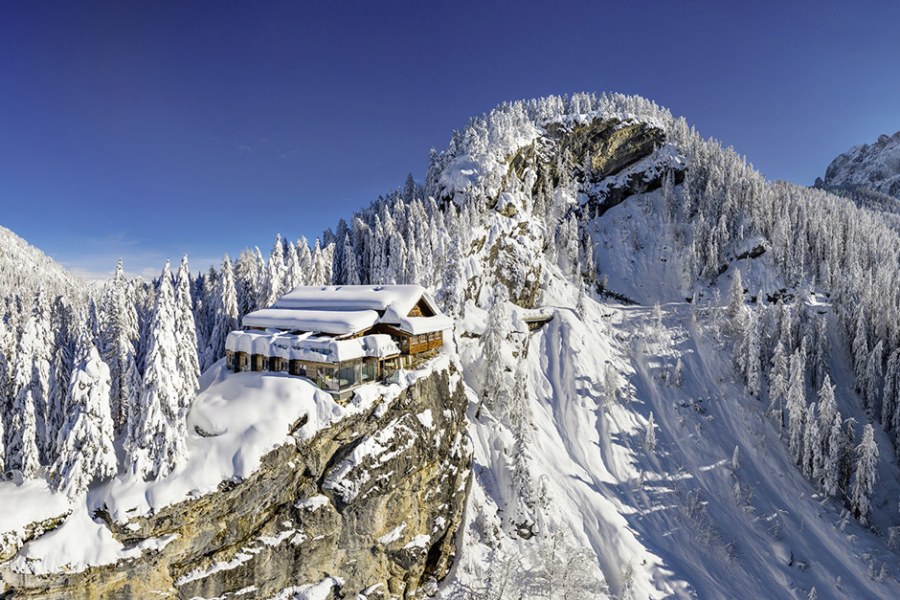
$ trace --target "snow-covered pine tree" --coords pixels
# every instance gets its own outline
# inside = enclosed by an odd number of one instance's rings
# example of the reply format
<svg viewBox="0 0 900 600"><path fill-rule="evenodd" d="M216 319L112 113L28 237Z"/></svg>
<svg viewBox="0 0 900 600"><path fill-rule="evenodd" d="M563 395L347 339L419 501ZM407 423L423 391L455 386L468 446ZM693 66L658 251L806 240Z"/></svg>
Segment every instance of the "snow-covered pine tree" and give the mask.
<svg viewBox="0 0 900 600"><path fill-rule="evenodd" d="M30 403L34 422L34 434L40 460L44 460L52 443L47 437L47 422L49 414L51 355L51 327L49 307L42 287L36 295L30 315L23 325L16 354L16 359L13 372L13 391L18 399L15 405L20 407ZM25 401L26 394L30 397L30 401Z"/></svg>
<svg viewBox="0 0 900 600"><path fill-rule="evenodd" d="M39 452L36 437L36 425L31 387L25 387L13 400L6 447L6 468L10 471L18 471L26 478L33 477L40 468Z"/></svg>
<svg viewBox="0 0 900 600"><path fill-rule="evenodd" d="M140 381L136 361L136 344L139 336L137 311L131 285L125 276L122 261L118 260L115 276L107 286L103 296L101 305L102 323L100 340L102 357L109 367L111 381L109 394L113 424L117 433L121 431L126 421L126 414L131 410L140 394Z"/></svg>
<svg viewBox="0 0 900 600"><path fill-rule="evenodd" d="M655 422L652 410L649 415L649 416L644 439L644 448L647 453L652 454L655 452L656 446Z"/></svg>
<svg viewBox="0 0 900 600"><path fill-rule="evenodd" d="M815 341L815 345L813 353L814 358L813 371L813 385L819 387L827 374L827 360L830 353L830 346L827 325L828 321L826 315L819 315L816 320Z"/></svg>
<svg viewBox="0 0 900 600"><path fill-rule="evenodd" d="M883 343L880 339L875 345L870 353L867 361L864 381L863 396L864 405L867 415L871 418L877 414L878 410L878 391L880 384L883 354Z"/></svg>
<svg viewBox="0 0 900 600"><path fill-rule="evenodd" d="M460 312L464 299L461 292L462 276L462 258L461 242L457 218L448 218L449 226L449 244L446 268L444 270L439 294L444 310L447 314L455 316Z"/></svg>
<svg viewBox="0 0 900 600"><path fill-rule="evenodd" d="M274 305L277 300L283 295L286 272L286 268L284 256L284 246L280 234L277 235L268 261L264 288L265 292L264 300L260 306L264 308Z"/></svg>
<svg viewBox="0 0 900 600"><path fill-rule="evenodd" d="M746 327L747 336L746 349L747 353L745 363L745 376L748 392L751 396L759 398L761 390L761 340L760 323L755 311L749 311Z"/></svg>
<svg viewBox="0 0 900 600"><path fill-rule="evenodd" d="M830 377L826 372L817 396L818 404L818 422L822 443L821 456L827 456L829 449L829 434L834 418L838 411L834 395L834 387L831 383Z"/></svg>
<svg viewBox="0 0 900 600"><path fill-rule="evenodd" d="M844 446L843 418L839 412L835 412L827 437L828 443L828 449L824 459L823 474L823 490L828 497L835 497L841 490L841 462L846 450Z"/></svg>
<svg viewBox="0 0 900 600"><path fill-rule="evenodd" d="M312 267L311 285L320 286L328 285L329 281L328 271L326 263L326 258L319 239L317 237L311 257Z"/></svg>
<svg viewBox="0 0 900 600"><path fill-rule="evenodd" d="M852 356L857 385L857 391L863 392L865 388L865 377L869 356L869 346L867 328L867 323L864 309L861 305L857 318L857 324L855 333L852 344Z"/></svg>
<svg viewBox="0 0 900 600"><path fill-rule="evenodd" d="M257 266L256 253L249 249L245 249L240 254L236 263L235 272L235 287L237 292L239 316L242 316L258 308L257 298L260 294L259 272Z"/></svg>
<svg viewBox="0 0 900 600"><path fill-rule="evenodd" d="M186 436L186 418L188 410L196 394L198 387L199 369L195 328L195 324L191 308L192 302L190 292L190 273L187 256L184 256L181 263L175 285L175 321L176 359L179 385L177 394L178 402L178 410L174 425L181 429L177 435L182 439Z"/></svg>
<svg viewBox="0 0 900 600"><path fill-rule="evenodd" d="M801 464L803 447L803 429L806 410L805 385L805 370L801 354L798 349L791 357L790 380L787 396L788 428L789 446L792 456L797 464Z"/></svg>
<svg viewBox="0 0 900 600"><path fill-rule="evenodd" d="M740 269L735 268L729 290L729 300L726 313L732 331L739 334L744 331L745 308L744 299L744 291Z"/></svg>
<svg viewBox="0 0 900 600"><path fill-rule="evenodd" d="M850 485L854 468L853 455L856 444L856 419L849 417L844 420L844 431L840 446L841 450L840 459L840 467L839 471L840 475L840 487L849 497Z"/></svg>
<svg viewBox="0 0 900 600"><path fill-rule="evenodd" d="M117 470L115 450L113 444L114 434L109 402L110 373L86 331L81 331L76 342L76 357L66 398L66 421L58 436L59 455L50 468L50 479L55 488L73 496L83 492L93 480L113 477Z"/></svg>
<svg viewBox="0 0 900 600"><path fill-rule="evenodd" d="M884 377L884 384L882 396L882 427L887 431L897 430L900 425L897 420L900 415L898 412L898 400L900 400L900 348L896 348L889 356L885 370Z"/></svg>
<svg viewBox="0 0 900 600"><path fill-rule="evenodd" d="M287 247L285 281L284 288L285 292L289 291L299 286L303 285L304 275L301 268L300 259L296 246L293 241L289 241Z"/></svg>
<svg viewBox="0 0 900 600"><path fill-rule="evenodd" d="M877 479L877 464L880 452L874 439L874 431L871 424L866 424L864 428L861 442L856 449L856 460L854 470L853 482L850 493L850 505L853 516L859 520L861 524L868 525L871 514L871 499Z"/></svg>
<svg viewBox="0 0 900 600"><path fill-rule="evenodd" d="M785 422L784 417L785 401L787 397L789 373L788 368L788 360L782 340L779 338L776 343L775 349L771 361L772 367L769 372L769 387L768 391L770 403L769 409L769 413L778 425L779 430L783 430Z"/></svg>
<svg viewBox="0 0 900 600"><path fill-rule="evenodd" d="M817 413L817 406L816 402L812 402L806 407L805 426L803 437L803 448L802 471L806 477L818 483L820 479L824 462L822 454L822 437L819 426L819 419Z"/></svg>
<svg viewBox="0 0 900 600"><path fill-rule="evenodd" d="M178 362L178 344L176 338L176 308L170 268L167 261L160 277L149 330L148 348L139 409L129 412L128 428L124 444L127 461L132 472L148 479L164 477L185 460L186 454L186 444L183 436L184 428L176 423L180 413L179 394L182 388Z"/></svg>
<svg viewBox="0 0 900 600"><path fill-rule="evenodd" d="M229 258L226 254L223 260L215 297L213 299L213 322L208 344L203 356L202 369L206 370L225 354L225 342L228 334L238 327L238 313L237 294L235 285L233 268Z"/></svg>
<svg viewBox="0 0 900 600"><path fill-rule="evenodd" d="M494 412L504 404L507 382L506 371L503 359L502 351L505 341L509 334L509 313L507 308L508 290L503 284L497 283L494 288L490 308L488 312L485 332L481 339L484 373L484 382L482 392L482 402L490 411Z"/></svg>
<svg viewBox="0 0 900 600"><path fill-rule="evenodd" d="M75 358L75 335L73 331L77 319L74 315L74 309L66 298L58 296L54 301L51 313L51 331L53 348L50 369L50 387L48 398L46 433L46 444L44 450L44 463L51 464L56 458L58 449L56 444L57 434L63 426L66 416L65 402L68 384Z"/></svg>
<svg viewBox="0 0 900 600"><path fill-rule="evenodd" d="M343 241L342 262L343 260L342 271L347 285L356 285L360 284L359 270L357 266L357 255L352 243L349 232L344 237Z"/></svg>
<svg viewBox="0 0 900 600"><path fill-rule="evenodd" d="M312 285L313 269L313 261L308 241L305 236L301 236L296 245L300 270L303 275L303 281L302 285Z"/></svg>
<svg viewBox="0 0 900 600"><path fill-rule="evenodd" d="M536 494L529 466L529 456L532 424L529 375L526 367L527 363L523 360L518 364L511 398L505 410L513 437L512 460L512 479L518 501L517 512L513 517L515 524L534 523L534 511L537 503Z"/></svg>

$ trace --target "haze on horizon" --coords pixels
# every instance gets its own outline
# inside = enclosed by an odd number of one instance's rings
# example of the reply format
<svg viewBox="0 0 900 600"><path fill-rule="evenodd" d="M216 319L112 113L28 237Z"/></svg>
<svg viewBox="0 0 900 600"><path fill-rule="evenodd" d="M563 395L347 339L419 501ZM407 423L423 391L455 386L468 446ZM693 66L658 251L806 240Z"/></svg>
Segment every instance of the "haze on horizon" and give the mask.
<svg viewBox="0 0 900 600"><path fill-rule="evenodd" d="M3 3L0 9L0 160L2 224L87 278L111 271L120 256L131 273L156 273L165 261L188 253L196 269L253 244L266 250L276 233L313 238L381 194L401 186L408 172L423 178L429 148L443 149L453 130L503 101L579 91L639 93L683 116L702 133L732 145L768 177L810 185L837 153L900 128L900 54L894 41L900 6L893 3L756 3L752 4L637 2L601 8L588 1L559 5L534 1L504 4L466 2L441 5L393 2L376 4L215 4L89 2L59 4Z"/></svg>

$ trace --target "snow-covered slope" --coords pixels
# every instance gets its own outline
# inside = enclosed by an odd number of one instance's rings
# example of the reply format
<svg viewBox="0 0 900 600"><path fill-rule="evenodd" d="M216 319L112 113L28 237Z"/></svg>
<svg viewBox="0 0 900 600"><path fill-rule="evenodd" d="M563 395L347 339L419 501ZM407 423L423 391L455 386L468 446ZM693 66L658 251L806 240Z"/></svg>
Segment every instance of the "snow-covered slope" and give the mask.
<svg viewBox="0 0 900 600"><path fill-rule="evenodd" d="M856 146L836 157L829 165L821 184L829 188L840 188L853 189L861 187L888 195L900 200L900 130L892 136L882 135L873 143Z"/></svg>
<svg viewBox="0 0 900 600"><path fill-rule="evenodd" d="M50 298L60 295L69 295L84 288L83 284L70 275L64 268L45 254L5 227L0 226L0 298L18 293L24 301L30 302L31 295L43 286Z"/></svg>

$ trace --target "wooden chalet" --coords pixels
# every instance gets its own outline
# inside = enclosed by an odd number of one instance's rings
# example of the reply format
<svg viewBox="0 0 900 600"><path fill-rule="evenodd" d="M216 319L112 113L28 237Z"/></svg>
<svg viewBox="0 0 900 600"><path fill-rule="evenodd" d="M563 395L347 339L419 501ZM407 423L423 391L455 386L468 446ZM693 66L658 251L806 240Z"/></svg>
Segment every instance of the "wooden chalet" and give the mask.
<svg viewBox="0 0 900 600"><path fill-rule="evenodd" d="M424 288L416 285L359 286L305 286L296 288L282 297L272 307L248 313L242 320L243 330L231 332L226 340L226 366L233 371L272 371L307 377L323 389L340 398L348 397L355 387L375 381L387 381L400 367L409 366L443 345L443 333L452 327L452 321L442 314Z"/></svg>

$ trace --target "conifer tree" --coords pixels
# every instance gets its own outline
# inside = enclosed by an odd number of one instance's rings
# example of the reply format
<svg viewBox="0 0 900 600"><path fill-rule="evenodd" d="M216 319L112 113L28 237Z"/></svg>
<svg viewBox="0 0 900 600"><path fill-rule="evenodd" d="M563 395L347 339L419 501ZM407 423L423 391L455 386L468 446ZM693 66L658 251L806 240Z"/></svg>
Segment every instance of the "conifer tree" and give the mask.
<svg viewBox="0 0 900 600"><path fill-rule="evenodd" d="M180 438L184 438L187 412L198 388L199 369L195 325L193 316L189 282L190 274L187 255L182 260L175 286L175 322L176 358L179 386L177 390L178 405L178 413L174 423L183 430L178 434Z"/></svg>
<svg viewBox="0 0 900 600"><path fill-rule="evenodd" d="M896 430L900 424L897 420L898 414L898 396L900 396L900 348L896 348L890 355L888 359L884 375L884 384L882 396L882 427L887 431Z"/></svg>
<svg viewBox="0 0 900 600"><path fill-rule="evenodd" d="M856 420L849 416L844 422L844 430L840 447L841 449L839 475L840 473L840 487L845 493L849 495L851 479L854 467L853 458L853 453L856 446L856 439L855 432Z"/></svg>
<svg viewBox="0 0 900 600"><path fill-rule="evenodd" d="M524 506L519 505L514 520L519 523L532 520L532 513L536 505L536 495L528 463L532 424L531 419L529 377L524 359L517 367L512 396L506 411L514 441L512 452L513 456L512 463L512 478L517 498Z"/></svg>
<svg viewBox="0 0 900 600"><path fill-rule="evenodd" d="M225 342L229 333L238 328L238 315L237 294L235 286L233 269L229 257L225 254L213 304L213 323L208 345L204 353L202 369L206 370L225 354Z"/></svg>
<svg viewBox="0 0 900 600"><path fill-rule="evenodd" d="M822 455L827 456L829 449L829 434L834 418L838 411L834 395L834 387L831 383L829 375L826 372L817 396L819 417L818 420L819 428L822 438Z"/></svg>
<svg viewBox="0 0 900 600"><path fill-rule="evenodd" d="M456 218L450 220L449 243L449 250L447 258L447 265L443 273L443 280L441 284L440 295L445 313L456 316L460 312L463 302L460 291L462 276L462 260L461 243Z"/></svg>
<svg viewBox="0 0 900 600"><path fill-rule="evenodd" d="M31 388L27 387L13 399L9 429L7 433L6 464L7 470L18 471L26 478L34 476L40 467L39 453L36 437L36 424L34 410L34 404Z"/></svg>
<svg viewBox="0 0 900 600"><path fill-rule="evenodd" d="M865 373L863 393L864 404L867 414L870 418L876 414L877 410L878 391L881 375L883 352L883 343L880 339L869 354Z"/></svg>
<svg viewBox="0 0 900 600"><path fill-rule="evenodd" d="M781 431L784 427L784 415L785 401L787 397L789 373L788 368L788 361L782 341L780 337L776 343L774 354L771 360L772 366L769 375L769 397L770 401L769 414L773 416Z"/></svg>
<svg viewBox="0 0 900 600"><path fill-rule="evenodd" d="M507 307L508 295L507 288L502 284L497 283L494 288L487 320L485 332L481 339L482 351L485 376L482 397L483 404L493 412L501 405L506 386L505 367L503 363L502 349L509 332L509 315Z"/></svg>
<svg viewBox="0 0 900 600"><path fill-rule="evenodd" d="M13 389L17 399L15 406L20 408L30 404L34 423L34 434L40 458L45 458L52 443L47 437L49 412L51 357L51 328L49 308L42 288L36 295L30 316L24 323L16 353L16 358L13 375ZM25 397L26 393L30 399L26 402Z"/></svg>
<svg viewBox="0 0 900 600"><path fill-rule="evenodd" d="M731 326L731 330L738 333L744 330L745 309L744 298L744 292L741 273L739 269L735 268L729 290L729 301L726 313Z"/></svg>
<svg viewBox="0 0 900 600"><path fill-rule="evenodd" d="M110 376L108 367L102 360L86 332L82 331L78 336L75 363L66 397L66 423L59 433L57 442L60 452L50 469L51 481L57 490L64 490L71 496L83 492L93 480L109 478L116 474L116 458L113 442L114 434L109 402Z"/></svg>
<svg viewBox="0 0 900 600"><path fill-rule="evenodd" d="M136 361L136 346L139 335L138 318L131 286L124 273L122 261L119 259L114 277L105 290L102 306L103 324L100 339L102 357L110 368L110 394L111 414L115 430L119 432L124 426L127 414L135 404L140 393L140 381Z"/></svg>
<svg viewBox="0 0 900 600"><path fill-rule="evenodd" d="M280 234L278 234L268 261L265 282L265 297L260 306L264 308L271 307L284 294L284 285L286 277L286 267L284 257L284 246Z"/></svg>
<svg viewBox="0 0 900 600"><path fill-rule="evenodd" d="M343 243L343 249L342 256L343 262L342 271L347 285L356 285L360 284L360 279L357 264L357 258L355 250L351 242L350 234L348 233L344 236Z"/></svg>
<svg viewBox="0 0 900 600"><path fill-rule="evenodd" d="M656 443L655 422L652 410L649 415L649 416L644 439L644 450L651 454L655 453Z"/></svg>
<svg viewBox="0 0 900 600"><path fill-rule="evenodd" d="M835 497L841 490L841 466L842 458L846 452L844 445L843 419L839 412L835 412L828 434L828 448L824 463L823 472L823 490L828 497Z"/></svg>
<svg viewBox="0 0 900 600"><path fill-rule="evenodd" d="M315 245L312 254L312 275L310 285L323 286L329 284L326 266L326 259L319 239L316 239Z"/></svg>
<svg viewBox="0 0 900 600"><path fill-rule="evenodd" d="M296 247L294 243L289 240L286 259L285 283L283 287L285 293L299 286L303 285L304 277L301 267L299 255Z"/></svg>
<svg viewBox="0 0 900 600"><path fill-rule="evenodd" d="M239 316L242 316L257 309L258 307L257 299L260 293L259 288L259 282L256 258L256 254L251 249L245 249L240 254L237 261L235 269L235 287L237 292Z"/></svg>
<svg viewBox="0 0 900 600"><path fill-rule="evenodd" d="M745 371L748 392L750 395L759 398L761 389L761 345L759 319L752 310L747 319L746 329L747 333L747 341L746 345L747 351Z"/></svg>
<svg viewBox="0 0 900 600"><path fill-rule="evenodd" d="M149 332L148 348L139 409L129 412L128 430L124 444L127 460L133 472L147 479L152 479L165 476L182 463L186 455L185 428L177 423L181 412L179 394L182 388L178 359L178 344L176 338L176 306L168 261L160 277Z"/></svg>
<svg viewBox="0 0 900 600"><path fill-rule="evenodd" d="M802 471L807 478L818 482L821 475L824 462L822 454L822 438L819 426L819 419L816 412L816 402L812 402L806 407L805 426L803 438L803 450Z"/></svg>
<svg viewBox="0 0 900 600"><path fill-rule="evenodd" d="M790 377L790 382L787 395L788 427L789 445L792 456L797 464L801 464L803 446L802 441L803 428L806 411L805 386L805 370L800 352L796 350L791 358Z"/></svg>
<svg viewBox="0 0 900 600"><path fill-rule="evenodd" d="M865 375L869 357L869 347L866 321L864 309L860 308L859 314L857 318L857 326L852 345L852 355L858 391L863 391L864 387Z"/></svg>
<svg viewBox="0 0 900 600"><path fill-rule="evenodd" d="M827 360L830 353L830 345L828 337L827 320L824 315L820 315L816 321L815 346L814 350L813 383L814 386L819 386L827 374Z"/></svg>
<svg viewBox="0 0 900 600"><path fill-rule="evenodd" d="M871 513L871 498L875 487L877 476L877 463L879 456L879 451L874 438L874 432L871 424L866 424L863 431L862 441L856 449L856 461L854 471L853 483L850 494L850 505L853 516L859 520L861 524L868 525Z"/></svg>

